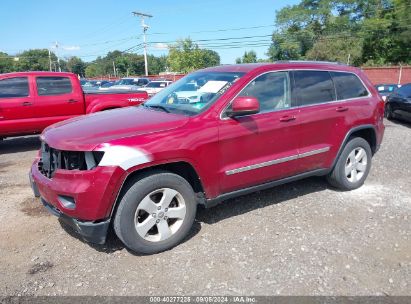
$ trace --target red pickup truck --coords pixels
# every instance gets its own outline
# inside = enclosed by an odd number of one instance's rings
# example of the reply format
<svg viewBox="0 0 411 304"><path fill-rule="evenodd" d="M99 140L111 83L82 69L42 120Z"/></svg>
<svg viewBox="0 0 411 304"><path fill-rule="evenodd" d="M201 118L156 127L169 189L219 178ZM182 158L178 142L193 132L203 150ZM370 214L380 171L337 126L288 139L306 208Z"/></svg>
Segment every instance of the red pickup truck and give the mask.
<svg viewBox="0 0 411 304"><path fill-rule="evenodd" d="M76 75L72 73L46 72L19 72L19 73L0 74L0 139L7 137L40 133L48 126L59 121L85 114L117 108L139 105L148 98L147 92L102 92L84 93Z"/></svg>

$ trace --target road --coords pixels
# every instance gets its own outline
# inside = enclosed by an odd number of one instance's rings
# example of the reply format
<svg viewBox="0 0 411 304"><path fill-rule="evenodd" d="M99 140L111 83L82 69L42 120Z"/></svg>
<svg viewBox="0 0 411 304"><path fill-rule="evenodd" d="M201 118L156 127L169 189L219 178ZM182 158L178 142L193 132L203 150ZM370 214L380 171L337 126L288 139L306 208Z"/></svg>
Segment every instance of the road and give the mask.
<svg viewBox="0 0 411 304"><path fill-rule="evenodd" d="M43 209L38 199L34 198L28 184L28 170L39 146L38 137L15 138L0 142L0 290L3 295L411 295L411 125L388 121L383 146L374 158L371 173L363 188L349 192L339 192L329 187L323 178L312 178L230 200L212 209L199 209L191 234L184 243L169 251L154 255L140 256L127 251L113 235L105 246L90 245L80 240Z"/></svg>

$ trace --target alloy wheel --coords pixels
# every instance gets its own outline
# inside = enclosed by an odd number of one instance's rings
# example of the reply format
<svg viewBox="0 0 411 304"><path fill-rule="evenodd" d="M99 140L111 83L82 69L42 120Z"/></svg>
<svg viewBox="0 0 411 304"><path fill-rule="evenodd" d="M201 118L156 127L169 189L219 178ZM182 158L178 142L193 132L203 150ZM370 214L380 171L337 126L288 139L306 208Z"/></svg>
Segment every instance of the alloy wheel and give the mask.
<svg viewBox="0 0 411 304"><path fill-rule="evenodd" d="M154 191L145 196L138 206L135 215L135 228L138 234L144 239L148 241L155 242L163 241L168 239L178 231L184 220L186 213L186 204L181 194L176 190L169 188L162 188Z"/></svg>
<svg viewBox="0 0 411 304"><path fill-rule="evenodd" d="M349 182L354 183L358 182L363 177L365 173L367 168L367 164L368 160L366 151L361 147L358 147L351 151L351 152L348 156L345 166L345 175Z"/></svg>

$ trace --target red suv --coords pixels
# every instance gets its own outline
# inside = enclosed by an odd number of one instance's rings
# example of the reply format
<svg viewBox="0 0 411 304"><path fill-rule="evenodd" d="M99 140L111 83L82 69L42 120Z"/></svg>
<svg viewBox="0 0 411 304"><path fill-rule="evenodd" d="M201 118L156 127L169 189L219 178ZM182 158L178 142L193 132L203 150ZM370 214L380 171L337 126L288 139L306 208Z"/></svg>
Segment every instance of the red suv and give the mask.
<svg viewBox="0 0 411 304"><path fill-rule="evenodd" d="M370 170L372 156L377 152L383 137L384 102L361 70L341 64L321 62L278 62L270 64L251 64L213 67L193 73L164 89L141 106L102 112L58 123L46 129L41 136L42 148L32 166L30 174L33 190L49 211L74 228L85 240L104 244L108 228L112 226L117 236L132 250L143 253L156 253L170 248L181 242L190 230L195 218L197 204L212 206L226 199L310 176L324 175L333 186L346 190L356 189L363 184Z"/></svg>

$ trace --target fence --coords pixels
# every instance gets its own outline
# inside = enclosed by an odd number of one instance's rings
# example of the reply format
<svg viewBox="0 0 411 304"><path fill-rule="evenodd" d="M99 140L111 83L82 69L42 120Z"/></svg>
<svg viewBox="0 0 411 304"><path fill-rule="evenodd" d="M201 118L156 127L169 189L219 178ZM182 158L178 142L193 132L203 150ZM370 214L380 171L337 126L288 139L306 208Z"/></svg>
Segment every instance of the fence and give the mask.
<svg viewBox="0 0 411 304"><path fill-rule="evenodd" d="M373 84L384 84L382 83L391 84L400 84L402 85L407 83L411 83L411 66L393 66L391 67L364 67L362 68L365 73Z"/></svg>

